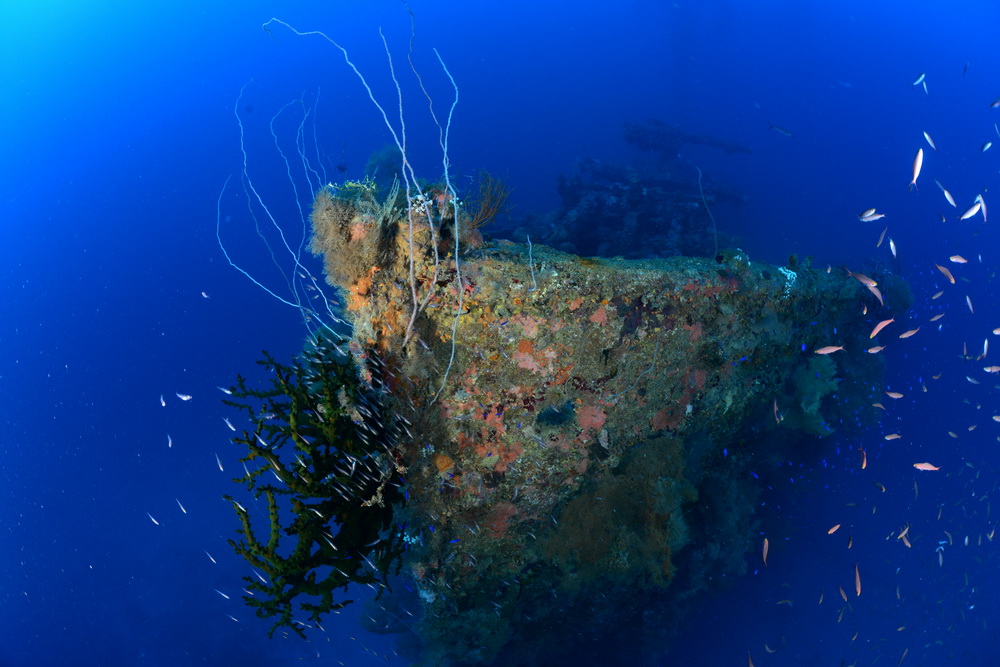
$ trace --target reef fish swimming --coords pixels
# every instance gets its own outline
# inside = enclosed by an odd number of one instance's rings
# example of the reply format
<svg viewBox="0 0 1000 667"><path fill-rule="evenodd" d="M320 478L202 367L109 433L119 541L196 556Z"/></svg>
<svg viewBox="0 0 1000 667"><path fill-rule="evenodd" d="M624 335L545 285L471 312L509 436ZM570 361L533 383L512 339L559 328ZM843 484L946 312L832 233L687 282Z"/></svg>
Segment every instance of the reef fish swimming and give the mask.
<svg viewBox="0 0 1000 667"><path fill-rule="evenodd" d="M912 179L909 185L911 188L916 189L916 183L922 168L923 160L923 148L919 148L913 161L912 170Z"/></svg>

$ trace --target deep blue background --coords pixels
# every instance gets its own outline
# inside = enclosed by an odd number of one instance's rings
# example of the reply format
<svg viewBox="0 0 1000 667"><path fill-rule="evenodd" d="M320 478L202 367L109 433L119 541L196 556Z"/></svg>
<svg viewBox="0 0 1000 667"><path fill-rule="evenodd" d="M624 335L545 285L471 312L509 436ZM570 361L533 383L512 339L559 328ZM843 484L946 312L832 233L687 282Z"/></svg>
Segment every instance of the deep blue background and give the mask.
<svg viewBox="0 0 1000 667"><path fill-rule="evenodd" d="M727 156L711 149L684 148L683 162L744 193L745 207L719 207L715 215L754 260L785 263L790 252L816 256L816 264L859 267L874 257L911 279L917 303L888 337L889 384L906 398L890 403L883 430L852 441L832 437L825 467L788 462L786 486L768 491L761 521L771 543L770 568L742 578L697 616L670 659L686 664L744 664L749 649L756 664L895 664L907 648L909 664L996 665L996 545L984 537L997 523L988 513L997 478L996 386L981 368L1000 359L999 349L984 362L961 361L963 343L976 352L1000 321L995 292L996 223L955 220L980 192L1000 217L1000 197L990 196L1000 165L999 111L988 107L1000 93L995 41L1000 11L993 3L869 2L415 2L417 63L441 112L452 92L430 49L437 47L462 90L449 145L457 180L484 168L509 178L517 216L557 207L556 179L582 157L624 162L635 157L622 142L621 121L655 118L753 147L752 155ZM329 167L343 160L357 178L370 152L388 142L386 127L338 52L320 39L260 28L274 14L303 30L324 30L346 47L391 113L396 103L378 30L381 25L399 68L404 63L410 19L400 2L147 2L5 2L0 3L0 416L0 665L289 664L305 656L321 664L400 664L387 640L359 630L351 607L312 642L263 638L266 627L237 602L243 566L224 544L236 526L222 495L237 466L216 385L229 385L236 372L251 373L261 348L286 357L298 350L306 334L296 312L272 299L227 264L216 241L216 207L222 185L242 164L234 104L247 83L241 106L251 176L277 217L301 235L298 213L267 125L280 107L303 96L315 109L318 143ZM239 190L231 187L222 198L222 235L233 258L275 290L283 285L259 244ZM406 77L404 92L415 163L428 178L440 176L440 153L419 92ZM851 591L856 560L866 587L838 624L838 584ZM918 192L907 192L911 160L921 145L926 155ZM897 262L874 244L885 222L901 253ZM935 550L946 529L955 537L939 567ZM932 266L947 262L961 279L952 287ZM874 205L888 217L863 224L855 216ZM960 209L946 205L934 177L954 193ZM928 459L942 471L917 474L910 464ZM908 521L913 550L893 539ZM858 471L856 447L868 449L869 470ZM921 333L904 342L893 336L919 324ZM962 267L946 261L956 251L971 261ZM767 128L769 121L793 131L792 139ZM925 71L929 94L910 84ZM297 121L277 124L286 141ZM930 132L940 150L928 150L923 131ZM760 561L755 550L747 555L752 574Z"/></svg>

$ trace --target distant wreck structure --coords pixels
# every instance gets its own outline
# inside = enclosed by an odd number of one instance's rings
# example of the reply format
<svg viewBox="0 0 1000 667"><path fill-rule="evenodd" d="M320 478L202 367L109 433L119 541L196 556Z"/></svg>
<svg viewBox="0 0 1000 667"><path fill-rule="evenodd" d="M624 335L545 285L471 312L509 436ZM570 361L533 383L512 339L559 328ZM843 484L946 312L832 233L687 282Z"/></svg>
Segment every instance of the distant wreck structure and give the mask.
<svg viewBox="0 0 1000 667"><path fill-rule="evenodd" d="M725 140L713 136L686 132L678 126L653 119L641 123L628 121L623 124L626 142L641 150L668 156L675 155L683 145L703 145L722 150L729 155L753 153L750 148L739 143Z"/></svg>
<svg viewBox="0 0 1000 667"><path fill-rule="evenodd" d="M406 548L401 557L405 581L394 585L370 619L379 631L400 631L419 642L418 662L429 665L503 665L593 663L637 664L660 651L700 593L715 587L724 576L746 572L748 552L757 548L755 512L761 487L776 462L842 427L873 419L882 385L882 358L865 352L878 303L864 286L840 270L817 269L792 257L784 268L751 262L741 251L721 250L713 257L675 257L657 260L589 259L537 245L470 241L476 230L458 228L461 262L455 263L454 205L444 188L426 190L415 205L398 194L381 202L371 187L324 188L315 202L313 250L324 256L329 281L341 289L353 328L352 353L365 372L383 378L394 413L408 425L408 436L395 443L395 466L405 472L405 497L393 519ZM690 192L642 181L621 191L620 210L649 225L638 199L691 203L692 216L701 215ZM887 302L905 306L906 288L884 272L873 271ZM643 142L661 145L691 137L647 124ZM825 346L843 346L834 354L816 354Z"/></svg>
<svg viewBox="0 0 1000 667"><path fill-rule="evenodd" d="M729 155L748 154L752 151L746 146L707 135L689 133L677 126L654 120L624 123L624 138L628 144L647 154L649 159L642 164L620 164L588 159L577 161L572 174L560 176L557 188L563 203L556 213L532 224L533 236L548 246L583 256L622 257L628 259L682 256L714 257L718 247L724 247L729 237L723 234L722 244L706 207L721 204L741 205L743 200L739 193L708 180L699 188L696 167L678 159L678 153L683 146L699 145L722 150Z"/></svg>

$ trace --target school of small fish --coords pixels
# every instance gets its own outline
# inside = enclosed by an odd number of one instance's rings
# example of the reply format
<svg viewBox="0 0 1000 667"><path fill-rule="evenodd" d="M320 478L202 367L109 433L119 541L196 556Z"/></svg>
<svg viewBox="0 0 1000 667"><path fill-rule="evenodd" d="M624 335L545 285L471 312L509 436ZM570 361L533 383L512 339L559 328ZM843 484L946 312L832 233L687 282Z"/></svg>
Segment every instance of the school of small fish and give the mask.
<svg viewBox="0 0 1000 667"><path fill-rule="evenodd" d="M889 310L895 305L879 293L876 281L849 268L844 275L860 284L858 310L868 323L870 341L888 335L901 341L885 375L904 391L886 387L883 393L901 407L891 411L879 401L871 404L889 425L880 433L881 445L866 438L852 447L857 476L886 497L910 496L901 512L899 501L887 511L859 487L839 511L822 513L822 528L831 536L846 526L851 532L845 543L832 536L834 554L843 548L840 570L820 572L818 605L824 606L824 589L838 592L832 623L853 625L845 637L845 656L855 640L867 636L868 659L855 652L853 664L877 664L881 658L900 666L911 652L949 643L948 635L935 635L925 629L926 597L950 606L949 629L962 621L980 623L982 631L993 632L986 617L975 617L978 590L966 564L958 594L947 588L948 553L953 549L970 549L960 560L986 560L996 555L982 549L994 541L998 521L991 515L991 497L999 485L986 475L986 463L945 441L956 442L962 433L981 433L988 424L1000 424L997 407L989 411L990 396L983 392L1000 370L1000 364L989 364L988 334L1000 335L1000 328L978 316L971 295L955 288L995 281L1000 272L986 267L984 256L992 246L975 243L987 220L984 184L965 186L953 182L959 199L934 177L947 205L962 213L936 216L950 227L947 239L911 238L907 245L925 252L933 260L919 267L906 266L917 304L903 312ZM926 199L917 187L923 173L955 180L953 163L990 150L993 140L959 150L943 143L940 151L928 130L923 130L913 138L934 152L927 154L919 144L913 148L907 197ZM905 618L907 599L921 605L910 624L897 622L895 632L908 633L909 624L922 630L890 655L876 647L885 640L850 621L862 603L872 612ZM878 354L887 348L884 344L856 350L834 337L811 351L818 355ZM904 548L896 559L874 550L868 534L872 521L882 522L887 538ZM933 414L950 429L906 429L894 412L915 412ZM770 602L800 613L798 603L816 594L783 583ZM936 394L934 382L946 374L977 389L971 394L959 397ZM784 548L775 552L768 563L769 541L764 537L760 556L771 578L787 567ZM888 237L891 258L879 258L883 266L900 260L889 226L896 227L890 218L873 245L878 251ZM782 650L792 639L772 637L760 644L768 654ZM865 599L852 601L847 592L851 567L856 598L862 598L861 569L868 574ZM867 223L886 217L871 206L857 214L858 222ZM966 338L957 349L943 349L944 334ZM922 73L911 83L927 92L927 75ZM768 537L778 545L793 537L776 535L772 527ZM902 363L915 375L908 380L893 366ZM847 665L851 659L839 656L829 664ZM907 469L895 462L901 457L912 462ZM987 435L1000 444L999 429ZM925 297L918 292L930 282L932 287ZM870 506L870 514L858 513L863 504ZM1000 97L988 106L1000 109ZM920 280L912 277L913 269L920 271ZM917 477L926 484L923 496ZM751 646L747 659L759 651ZM961 655L960 647L954 646L953 655ZM900 236L913 231L900 227ZM951 407L957 397L962 408ZM787 660L803 659L800 653ZM857 554L847 562L847 553Z"/></svg>
<svg viewBox="0 0 1000 667"><path fill-rule="evenodd" d="M355 458L350 465L349 474L363 480L370 480L382 472L374 468L372 460ZM367 646L358 642L363 651L384 662L391 662L393 657L400 657L393 648L390 654ZM252 513L266 517L267 508L261 509L256 502L248 507L233 499L232 506L239 512L248 515ZM362 401L356 405L360 422L377 419L373 406L366 406ZM241 601L219 588L212 588L222 604L232 604L241 605ZM171 521L159 518L149 511L145 512L151 526L165 528L171 525ZM345 498L356 492L349 485L337 483L334 487L335 491ZM224 426L230 433L237 432L239 426L226 416L221 416ZM223 459L217 452L213 452L214 466L221 473L225 472ZM193 400L193 395L175 391L174 394L181 404L187 404ZM177 512L182 516L189 515L189 511L179 498L174 498ZM304 627L326 632L320 623L308 623L296 620L295 623ZM170 409L173 403L166 398L167 394L162 394L157 398L161 407ZM269 469L279 485L286 484L271 467L280 469L274 461L270 461ZM212 567L220 563L207 549L203 549L204 554ZM250 572L263 584L269 584L268 579L252 567ZM322 536L334 551L338 549L332 534ZM403 432L408 433L409 421L400 416L402 423L398 426ZM223 612L223 616L231 622L239 623L240 619L230 613ZM217 385L218 390L227 396L231 396L234 390ZM377 593L385 584L370 583L366 585ZM166 434L167 449L173 449L174 442L171 434ZM241 593L244 598L255 595L252 591L244 586ZM256 439L265 447L269 446L258 434ZM275 418L274 414L266 414L261 417L266 420ZM243 462L243 473L250 474L247 464ZM414 613L407 609L402 609L406 614L415 617ZM366 560L370 568L377 568L370 560ZM317 509L309 508L319 516L323 516ZM307 465L300 457L299 464L304 467ZM222 439L226 440L231 436L223 435ZM204 298L209 298L206 293L201 293ZM349 637L353 641L358 641L356 637ZM244 609L240 606L232 610ZM290 638L286 632L285 637Z"/></svg>

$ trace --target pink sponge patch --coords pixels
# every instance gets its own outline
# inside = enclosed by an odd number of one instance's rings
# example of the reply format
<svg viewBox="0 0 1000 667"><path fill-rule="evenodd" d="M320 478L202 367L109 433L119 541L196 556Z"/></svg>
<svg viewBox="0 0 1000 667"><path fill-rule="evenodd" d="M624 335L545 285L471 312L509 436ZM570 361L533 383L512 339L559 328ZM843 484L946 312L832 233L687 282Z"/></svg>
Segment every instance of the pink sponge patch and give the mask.
<svg viewBox="0 0 1000 667"><path fill-rule="evenodd" d="M577 415L578 422L581 427L587 429L600 430L608 417L601 406L583 406L578 410Z"/></svg>

